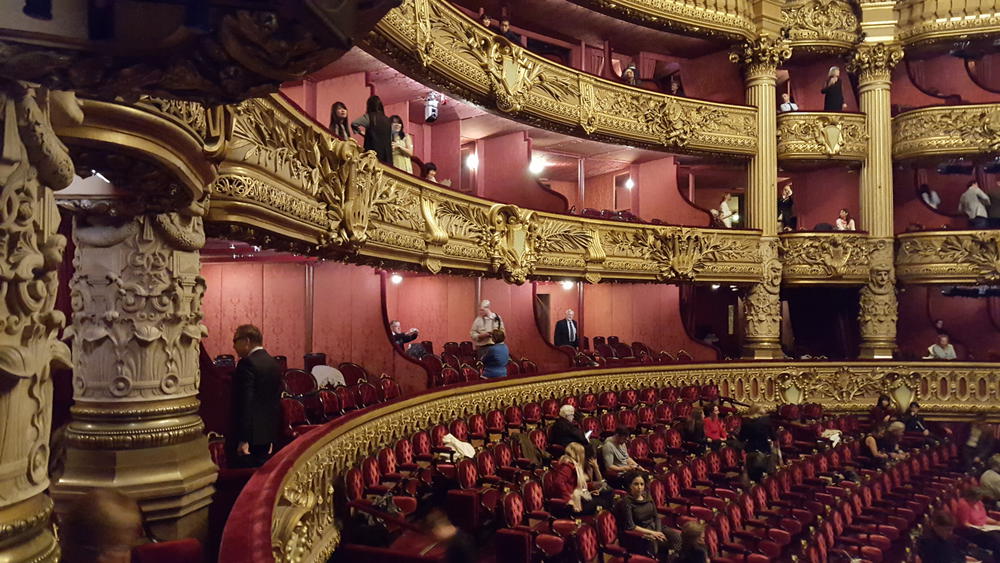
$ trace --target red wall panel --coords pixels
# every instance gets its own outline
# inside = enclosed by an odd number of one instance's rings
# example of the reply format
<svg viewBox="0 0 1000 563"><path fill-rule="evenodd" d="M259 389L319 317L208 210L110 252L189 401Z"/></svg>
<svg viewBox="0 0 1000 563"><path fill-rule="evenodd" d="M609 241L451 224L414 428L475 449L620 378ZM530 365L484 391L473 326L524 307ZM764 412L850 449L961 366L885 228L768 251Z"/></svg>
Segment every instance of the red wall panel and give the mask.
<svg viewBox="0 0 1000 563"><path fill-rule="evenodd" d="M990 313L992 299L983 299L963 297L950 297L942 295L939 288L932 286L908 286L899 296L899 316L897 341L901 350L917 357L924 355L928 347L935 342L936 334L932 323L937 319L944 320L945 329L950 333L960 359L988 360L991 353L1000 353L1000 331L991 318Z"/></svg>
<svg viewBox="0 0 1000 563"><path fill-rule="evenodd" d="M801 111L823 111L825 95L821 91L825 86L830 66L838 66L841 70L841 84L848 112L857 112L859 109L850 80L843 61L832 57L827 57L819 60L814 60L804 65L789 65L789 73L791 94Z"/></svg>
<svg viewBox="0 0 1000 563"><path fill-rule="evenodd" d="M305 282L306 278L306 268L304 264L296 263L264 263L263 268L263 304L262 327L273 353L288 356L290 367L302 367L302 358L306 352L306 327L303 321L306 317Z"/></svg>
<svg viewBox="0 0 1000 563"><path fill-rule="evenodd" d="M647 221L658 218L670 224L693 226L708 226L710 222L709 216L689 203L687 199L679 192L677 184L677 163L673 156L632 166L636 171L635 178L640 200L640 216Z"/></svg>
<svg viewBox="0 0 1000 563"><path fill-rule="evenodd" d="M865 230L860 220L858 174L843 167L839 166L806 172L787 173L793 184L795 209L800 230L811 230L819 223L834 224L841 208L847 208L855 219L858 229Z"/></svg>
<svg viewBox="0 0 1000 563"><path fill-rule="evenodd" d="M531 158L531 144L525 131L518 132L486 138L478 143L480 164L477 173L477 181L482 187L481 195L486 198L533 209L560 213L566 211L567 207L564 201L552 193L544 191L538 184L536 178L528 172L528 168ZM453 150L458 151L457 145Z"/></svg>

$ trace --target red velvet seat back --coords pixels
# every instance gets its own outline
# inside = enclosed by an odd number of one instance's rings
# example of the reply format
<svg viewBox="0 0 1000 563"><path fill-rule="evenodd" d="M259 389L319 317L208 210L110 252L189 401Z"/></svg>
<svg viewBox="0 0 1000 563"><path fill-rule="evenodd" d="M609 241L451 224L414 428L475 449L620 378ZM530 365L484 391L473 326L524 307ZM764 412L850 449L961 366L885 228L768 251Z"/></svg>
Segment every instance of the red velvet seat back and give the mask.
<svg viewBox="0 0 1000 563"><path fill-rule="evenodd" d="M523 418L524 422L535 424L539 423L542 418L542 413L541 406L536 402L531 402L524 405L523 410Z"/></svg>
<svg viewBox="0 0 1000 563"><path fill-rule="evenodd" d="M458 482L460 488L467 489L471 489L477 487L479 473L476 464L471 460L467 459L463 459L456 465L456 475Z"/></svg>
<svg viewBox="0 0 1000 563"><path fill-rule="evenodd" d="M541 452L546 451L548 445L546 433L540 429L534 429L529 434L529 438L537 449Z"/></svg>
<svg viewBox="0 0 1000 563"><path fill-rule="evenodd" d="M492 453L488 450L482 450L476 454L475 459L479 475L492 477L496 475L496 462Z"/></svg>
<svg viewBox="0 0 1000 563"><path fill-rule="evenodd" d="M651 406L655 405L659 401L659 397L658 393L656 389L652 387L643 388L639 393L640 402L644 405Z"/></svg>
<svg viewBox="0 0 1000 563"><path fill-rule="evenodd" d="M535 480L527 480L522 486L522 498L526 509L529 513L543 510L544 506L544 496L542 484Z"/></svg>
<svg viewBox="0 0 1000 563"><path fill-rule="evenodd" d="M364 408L378 403L380 399L378 389L372 384L365 381L360 381L355 387L355 393L360 407Z"/></svg>
<svg viewBox="0 0 1000 563"><path fill-rule="evenodd" d="M448 428L443 424L438 424L432 427L430 434L431 445L434 447L443 447L444 445L443 440L445 435L448 434Z"/></svg>
<svg viewBox="0 0 1000 563"><path fill-rule="evenodd" d="M386 402L398 398L401 394L400 388L397 382L393 379L387 376L382 376L379 380L381 399Z"/></svg>
<svg viewBox="0 0 1000 563"><path fill-rule="evenodd" d="M557 399L551 399L551 398L543 401L540 406L543 418L550 419L554 419L558 417L558 412L561 405L559 403Z"/></svg>
<svg viewBox="0 0 1000 563"><path fill-rule="evenodd" d="M637 391L633 389L627 389L619 393L619 404L626 408L633 408L639 403L639 396Z"/></svg>
<svg viewBox="0 0 1000 563"><path fill-rule="evenodd" d="M507 425L511 427L518 428L523 425L523 413L521 407L515 405L507 407L504 411L504 417Z"/></svg>
<svg viewBox="0 0 1000 563"><path fill-rule="evenodd" d="M390 475L397 472L397 461L395 453L392 448L386 447L379 450L377 457L379 470L384 475Z"/></svg>
<svg viewBox="0 0 1000 563"><path fill-rule="evenodd" d="M659 456L665 454L666 450L666 441L663 435L659 433L654 433L648 436L647 442L651 454Z"/></svg>
<svg viewBox="0 0 1000 563"><path fill-rule="evenodd" d="M397 440L394 450L395 456L398 463L406 465L414 464L413 450L413 446L410 440L405 439Z"/></svg>
<svg viewBox="0 0 1000 563"><path fill-rule="evenodd" d="M361 366L355 363L349 362L343 362L337 367L343 375L347 385L353 385L363 379L367 379L368 375L365 369Z"/></svg>
<svg viewBox="0 0 1000 563"><path fill-rule="evenodd" d="M440 378L440 385L450 385L461 382L462 377L459 371L454 367L448 365L442 368Z"/></svg>
<svg viewBox="0 0 1000 563"><path fill-rule="evenodd" d="M512 359L507 362L507 377L513 377L521 375L521 367L517 365L516 361Z"/></svg>
<svg viewBox="0 0 1000 563"><path fill-rule="evenodd" d="M499 409L495 409L488 412L486 416L486 427L488 431L495 432L503 432L506 426L506 422L502 413Z"/></svg>
<svg viewBox="0 0 1000 563"><path fill-rule="evenodd" d="M589 431L593 433L592 436L596 437L600 435L601 431L601 425L598 419L592 416L588 416L581 420L580 425L581 430L585 433Z"/></svg>
<svg viewBox="0 0 1000 563"><path fill-rule="evenodd" d="M628 409L630 410L624 410L620 412L618 418L620 423L626 426L630 431L634 431L638 425L638 415L634 410Z"/></svg>
<svg viewBox="0 0 1000 563"><path fill-rule="evenodd" d="M339 385L334 387L333 391L337 396L340 402L340 406L343 411L356 410L358 407L356 396L349 387Z"/></svg>
<svg viewBox="0 0 1000 563"><path fill-rule="evenodd" d="M491 451L498 467L510 467L514 465L514 455L511 446L502 442L495 445Z"/></svg>
<svg viewBox="0 0 1000 563"><path fill-rule="evenodd" d="M599 394L598 399L598 404L600 408L607 410L615 410L618 406L618 394L613 391L606 391Z"/></svg>
<svg viewBox="0 0 1000 563"><path fill-rule="evenodd" d="M340 415L342 411L339 398L335 393L327 390L322 390L318 392L318 398L322 406L324 417L327 421Z"/></svg>
<svg viewBox="0 0 1000 563"><path fill-rule="evenodd" d="M521 494L515 491L511 491L503 495L501 502L503 511L504 523L509 529L520 525L524 520L524 516L525 510L524 505L524 501Z"/></svg>
<svg viewBox="0 0 1000 563"><path fill-rule="evenodd" d="M628 442L628 450L632 458L637 460L644 459L648 459L650 456L650 448L646 438L639 436Z"/></svg>
<svg viewBox="0 0 1000 563"><path fill-rule="evenodd" d="M672 422L674 418L674 410L672 405L664 403L656 405L655 410L655 420L659 423L664 424Z"/></svg>
<svg viewBox="0 0 1000 563"><path fill-rule="evenodd" d="M575 408L579 407L579 402L576 396L570 395L563 398L560 405L569 405Z"/></svg>
<svg viewBox="0 0 1000 563"><path fill-rule="evenodd" d="M679 398L679 390L675 387L665 387L660 390L660 399L666 403L669 404L675 403Z"/></svg>
<svg viewBox="0 0 1000 563"><path fill-rule="evenodd" d="M285 393L295 396L299 396L315 392L317 389L317 384L312 375L302 370L294 369L285 371L282 377L282 382Z"/></svg>
<svg viewBox="0 0 1000 563"><path fill-rule="evenodd" d="M698 386L694 385L689 385L684 387L680 391L680 398L685 401L694 401L700 399L700 390Z"/></svg>
<svg viewBox="0 0 1000 563"><path fill-rule="evenodd" d="M609 434L614 432L617 425L617 417L612 413L608 412L601 415L599 420L601 427L604 432Z"/></svg>
<svg viewBox="0 0 1000 563"><path fill-rule="evenodd" d="M525 375L532 375L538 373L538 368L536 363L528 359L522 358L519 363L521 373Z"/></svg>
<svg viewBox="0 0 1000 563"><path fill-rule="evenodd" d="M478 414L471 415L468 419L468 433L473 436L482 437L486 435L486 419L484 415L476 413Z"/></svg>
<svg viewBox="0 0 1000 563"><path fill-rule="evenodd" d="M614 545L617 541L617 523L612 511L606 510L598 512L595 518L595 527L597 532L599 544L603 546Z"/></svg>
<svg viewBox="0 0 1000 563"><path fill-rule="evenodd" d="M450 433L459 440L464 442L468 441L469 433L469 427L467 423L464 419L455 419L450 425Z"/></svg>
<svg viewBox="0 0 1000 563"><path fill-rule="evenodd" d="M432 451L432 445L429 433L425 431L416 431L411 438L411 443L414 456L423 456L430 455Z"/></svg>
<svg viewBox="0 0 1000 563"><path fill-rule="evenodd" d="M598 537L595 529L589 525L583 523L577 531L574 537L577 553L581 561L586 562L590 562L600 555Z"/></svg>

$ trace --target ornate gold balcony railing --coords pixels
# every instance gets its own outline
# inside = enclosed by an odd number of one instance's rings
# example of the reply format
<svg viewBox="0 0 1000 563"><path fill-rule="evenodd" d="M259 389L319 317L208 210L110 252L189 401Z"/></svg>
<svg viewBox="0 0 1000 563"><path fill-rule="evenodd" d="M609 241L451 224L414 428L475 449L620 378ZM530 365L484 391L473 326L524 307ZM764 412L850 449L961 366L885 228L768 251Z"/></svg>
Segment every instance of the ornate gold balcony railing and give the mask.
<svg viewBox="0 0 1000 563"><path fill-rule="evenodd" d="M252 563L325 561L341 540L336 522L342 518L331 505L342 475L367 456L416 431L463 416L554 397L629 388L675 386L716 382L722 394L742 402L771 407L783 402L817 402L832 412L865 412L881 393L891 395L898 405L919 400L926 415L944 418L979 412L1000 417L1000 365L953 362L928 362L768 363L756 362L589 370L506 380L429 392L373 409L347 420L333 422L291 444L249 482L232 513L248 516L240 523L255 529L270 529L272 534L245 535L245 527L227 526L219 560L225 560L236 547L242 560Z"/></svg>
<svg viewBox="0 0 1000 563"><path fill-rule="evenodd" d="M896 4L898 19L899 38L906 44L926 43L993 34L1000 32L1000 0L902 0Z"/></svg>
<svg viewBox="0 0 1000 563"><path fill-rule="evenodd" d="M798 52L825 53L844 53L861 41L861 31L859 19L853 4L845 0L791 0L782 7L782 26L791 46Z"/></svg>
<svg viewBox="0 0 1000 563"><path fill-rule="evenodd" d="M800 160L817 161L836 160L859 161L864 160L867 150L868 136L866 128L866 119L864 114L825 112L787 112L777 115L777 152L779 160Z"/></svg>
<svg viewBox="0 0 1000 563"><path fill-rule="evenodd" d="M599 11L617 18L649 27L678 32L697 36L735 40L752 37L755 32L750 3L746 0L707 0L703 2L676 0L571 0L577 4Z"/></svg>
<svg viewBox="0 0 1000 563"><path fill-rule="evenodd" d="M939 106L918 109L901 113L893 118L893 156L897 159L906 159L950 155L988 154L1000 151L1000 104L977 104L973 105Z"/></svg>
<svg viewBox="0 0 1000 563"><path fill-rule="evenodd" d="M597 220L535 211L467 196L378 163L373 153L365 153L354 141L338 141L280 95L210 110L193 103L144 99L134 106L86 100L84 124L60 131L80 163L107 176L117 185L139 184L131 205L154 206L153 193L172 194L202 206L206 190L210 196L205 228L212 234L296 252L376 265L501 276L516 284L531 278L570 277L598 280L758 282L762 276L758 232L648 225ZM65 194L64 201L75 198L79 194Z"/></svg>
<svg viewBox="0 0 1000 563"><path fill-rule="evenodd" d="M749 156L756 152L756 114L753 108L669 96L616 83L563 66L538 56L485 29L444 0L405 0L402 6L391 11L362 43L362 47L409 75L459 97L497 110L513 118L549 129L620 144L637 145L674 152Z"/></svg>
<svg viewBox="0 0 1000 563"><path fill-rule="evenodd" d="M781 234L779 256L783 264L782 283L786 285L833 284L859 285L865 283L869 278L870 257L880 246L887 248L891 241L881 240L869 240L865 233L851 232L794 232Z"/></svg>
<svg viewBox="0 0 1000 563"><path fill-rule="evenodd" d="M1000 231L980 230L976 231L933 231L899 234L896 258L896 275L898 280L904 283L970 284L979 283L997 283L1000 279Z"/></svg>

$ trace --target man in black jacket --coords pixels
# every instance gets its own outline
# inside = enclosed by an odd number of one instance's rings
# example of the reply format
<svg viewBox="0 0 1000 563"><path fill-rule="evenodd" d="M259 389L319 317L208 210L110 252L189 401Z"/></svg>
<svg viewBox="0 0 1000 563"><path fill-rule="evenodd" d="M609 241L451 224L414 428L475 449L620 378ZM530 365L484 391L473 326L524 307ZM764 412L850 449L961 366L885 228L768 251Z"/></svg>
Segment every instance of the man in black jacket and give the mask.
<svg viewBox="0 0 1000 563"><path fill-rule="evenodd" d="M578 347L579 343L579 334L578 325L574 319L574 310L568 309L565 314L565 318L556 323L554 331L554 346L568 345L574 347Z"/></svg>
<svg viewBox="0 0 1000 563"><path fill-rule="evenodd" d="M261 331L253 325L242 325L237 328L233 340L234 348L240 359L233 376L236 454L232 464L238 467L257 467L263 464L273 452L281 417L281 370L277 362L263 348Z"/></svg>
<svg viewBox="0 0 1000 563"><path fill-rule="evenodd" d="M575 409L572 405L562 405L559 411L559 416L550 427L548 436L550 443L565 447L571 443L575 442L579 443L589 449L589 444L588 439L580 428L574 423Z"/></svg>

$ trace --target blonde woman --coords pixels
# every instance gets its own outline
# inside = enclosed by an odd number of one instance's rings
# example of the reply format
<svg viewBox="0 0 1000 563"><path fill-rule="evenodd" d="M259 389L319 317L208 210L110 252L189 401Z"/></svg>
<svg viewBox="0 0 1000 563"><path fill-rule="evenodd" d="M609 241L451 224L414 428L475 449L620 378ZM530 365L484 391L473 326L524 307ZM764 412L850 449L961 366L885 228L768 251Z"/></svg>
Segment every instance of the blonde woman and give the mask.
<svg viewBox="0 0 1000 563"><path fill-rule="evenodd" d="M551 481L551 489L545 492L547 497L564 501L575 515L590 515L595 513L598 507L608 509L611 503L613 492L609 489L602 486L594 490L589 487L589 482L587 473L588 463L584 446L576 441L566 446L564 455L555 463L552 469L554 477ZM592 470L596 468L591 464ZM596 477L600 479L599 472Z"/></svg>
<svg viewBox="0 0 1000 563"><path fill-rule="evenodd" d="M834 66L829 69L827 79L824 88L820 91L825 95L824 106L824 111L831 112L838 112L846 110L841 82L841 72L839 67Z"/></svg>

